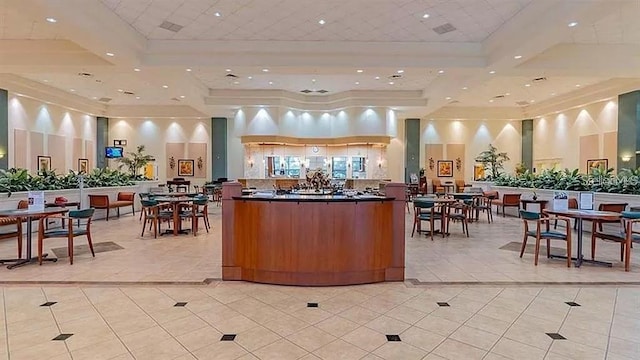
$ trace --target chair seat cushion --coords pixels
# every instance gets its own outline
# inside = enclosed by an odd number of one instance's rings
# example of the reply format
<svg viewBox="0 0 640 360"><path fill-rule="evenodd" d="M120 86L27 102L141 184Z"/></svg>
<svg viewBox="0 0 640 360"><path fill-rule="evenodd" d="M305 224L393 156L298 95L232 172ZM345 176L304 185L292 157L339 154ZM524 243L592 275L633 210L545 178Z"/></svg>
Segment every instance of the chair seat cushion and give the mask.
<svg viewBox="0 0 640 360"><path fill-rule="evenodd" d="M593 235L598 238L609 241L622 242L626 242L626 235L624 231L606 231L604 232L597 232ZM640 234L634 233L632 235L632 242L640 242Z"/></svg>
<svg viewBox="0 0 640 360"><path fill-rule="evenodd" d="M68 229L55 229L53 230L48 230L44 232L45 237L67 237L69 233ZM73 231L73 235L76 236L86 235L87 234L87 230L83 228L74 228Z"/></svg>
<svg viewBox="0 0 640 360"><path fill-rule="evenodd" d="M438 220L441 219L441 215L439 214L435 214L432 216L428 213L424 213L417 216L420 220L429 221L433 217L434 220Z"/></svg>
<svg viewBox="0 0 640 360"><path fill-rule="evenodd" d="M559 239L566 240L566 234L558 232L552 231L541 231L540 235L542 239L543 238ZM536 231L529 231L528 230L527 235L535 237L536 235Z"/></svg>
<svg viewBox="0 0 640 360"><path fill-rule="evenodd" d="M133 201L127 201L122 200L118 201L115 201L110 203L109 206L110 207L112 208L130 206L133 205Z"/></svg>

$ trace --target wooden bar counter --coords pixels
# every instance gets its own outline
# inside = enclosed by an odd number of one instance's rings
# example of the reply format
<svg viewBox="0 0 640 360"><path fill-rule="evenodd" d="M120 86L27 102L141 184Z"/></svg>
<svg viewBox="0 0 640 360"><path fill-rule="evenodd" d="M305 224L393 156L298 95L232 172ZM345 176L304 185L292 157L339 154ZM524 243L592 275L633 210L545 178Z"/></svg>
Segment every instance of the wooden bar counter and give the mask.
<svg viewBox="0 0 640 360"><path fill-rule="evenodd" d="M241 183L224 183L223 188L222 224L223 280L241 280L273 284L315 286L345 285L404 280L405 184L387 184L385 197L363 197L286 195L273 197L241 196Z"/></svg>

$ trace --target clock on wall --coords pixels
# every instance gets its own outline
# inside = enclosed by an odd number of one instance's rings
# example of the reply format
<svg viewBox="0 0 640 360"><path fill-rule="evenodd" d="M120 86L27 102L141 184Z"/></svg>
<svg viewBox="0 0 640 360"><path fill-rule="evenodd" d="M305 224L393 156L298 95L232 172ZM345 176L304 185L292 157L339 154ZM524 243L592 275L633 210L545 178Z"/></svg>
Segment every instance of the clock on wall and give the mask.
<svg viewBox="0 0 640 360"><path fill-rule="evenodd" d="M319 148L317 146L313 146L312 148L312 152L314 153L318 153L319 152Z"/></svg>

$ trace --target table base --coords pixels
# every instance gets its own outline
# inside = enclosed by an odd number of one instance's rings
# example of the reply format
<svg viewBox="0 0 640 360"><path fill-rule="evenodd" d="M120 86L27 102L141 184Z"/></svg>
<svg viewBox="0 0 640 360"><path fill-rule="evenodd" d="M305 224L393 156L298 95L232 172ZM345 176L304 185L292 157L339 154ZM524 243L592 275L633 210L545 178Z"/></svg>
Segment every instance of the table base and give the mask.
<svg viewBox="0 0 640 360"><path fill-rule="evenodd" d="M575 267L580 267L583 263L587 263L596 265L601 266L612 267L613 265L612 263L608 262L593 260L585 259L582 255L579 259L575 257L570 258L575 262ZM555 255L551 254L550 258L559 259L567 259L567 257L562 255Z"/></svg>
<svg viewBox="0 0 640 360"><path fill-rule="evenodd" d="M160 236L169 235L174 235L174 233L173 229L167 229L160 233ZM189 233L189 229L179 229L176 234L179 235L186 235Z"/></svg>
<svg viewBox="0 0 640 360"><path fill-rule="evenodd" d="M14 263L9 265L8 264L7 269L11 269L25 265L31 264L34 263L39 263L39 261L38 257L31 257L33 258L21 259L4 259L0 260L0 263L3 264L7 262L12 262ZM48 254L44 253L46 254L43 254L43 261L56 262L57 262L58 258L47 258Z"/></svg>

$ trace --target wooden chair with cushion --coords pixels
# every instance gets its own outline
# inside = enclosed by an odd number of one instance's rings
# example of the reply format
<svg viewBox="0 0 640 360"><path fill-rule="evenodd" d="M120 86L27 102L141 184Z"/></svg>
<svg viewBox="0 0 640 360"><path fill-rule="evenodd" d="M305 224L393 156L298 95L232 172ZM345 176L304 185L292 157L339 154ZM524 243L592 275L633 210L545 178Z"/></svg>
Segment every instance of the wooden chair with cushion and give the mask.
<svg viewBox="0 0 640 360"><path fill-rule="evenodd" d="M430 226L430 235L432 241L435 228L435 221L441 221L441 230L444 237L444 225L441 213L440 212L440 208L436 206L435 202L426 201L422 200L415 200L414 203L414 221L412 233L412 238L417 228L418 233L422 232L421 223L425 221L429 222Z"/></svg>
<svg viewBox="0 0 640 360"><path fill-rule="evenodd" d="M173 222L173 207L169 204L159 204L158 201L150 199L141 200L142 207L141 211L144 215L143 220L143 226L141 236L143 236L147 225L148 223L150 232L152 225L154 230L154 238L157 238L158 232L161 231L161 221Z"/></svg>
<svg viewBox="0 0 640 360"><path fill-rule="evenodd" d="M456 192L463 192L466 185L464 180L455 180L455 184Z"/></svg>
<svg viewBox="0 0 640 360"><path fill-rule="evenodd" d="M22 223L21 219L8 217L4 217L0 219L0 226L3 227L7 226L16 225L16 230L11 229L4 231L0 232L0 239L17 238L17 247L18 259L20 259L22 255L23 238Z"/></svg>
<svg viewBox="0 0 640 360"><path fill-rule="evenodd" d="M621 213L625 211L628 204L626 203L603 203L598 205L598 211L604 211ZM618 221L606 221L600 220L596 223L598 223L598 231L602 232L603 230L602 224L605 223L618 223Z"/></svg>
<svg viewBox="0 0 640 360"><path fill-rule="evenodd" d="M480 212L486 212L487 216L488 223L491 223L493 221L492 212L492 198L485 196L478 196L473 199L472 210L475 210L475 220L478 221Z"/></svg>
<svg viewBox="0 0 640 360"><path fill-rule="evenodd" d="M445 192L445 188L443 187L441 182L440 179L432 179L432 191L434 194L437 193L443 193Z"/></svg>
<svg viewBox="0 0 640 360"><path fill-rule="evenodd" d="M68 238L68 244L67 242L69 260L71 265L73 264L74 246L74 238L80 236L86 236L92 256L95 257L95 254L92 242L90 229L92 216L93 216L95 209L89 208L90 209L74 210L68 212L67 216L54 215L44 216L39 220L38 235L38 254L39 264L42 265L43 245L45 239L50 238ZM61 218L67 221L67 227L63 229L45 230L45 225L48 218L50 217ZM74 225L74 221L86 221L86 224Z"/></svg>
<svg viewBox="0 0 640 360"><path fill-rule="evenodd" d="M598 230L599 226L597 226L595 222L592 225L591 259L595 259L596 245L596 239L601 239L605 241L617 242L620 243L621 261L624 261L625 271L630 271L631 249L634 242L640 243L640 232L634 230L633 226L638 223L640 223L640 212L630 212L622 211L622 218L620 222L621 226L619 230L615 231L606 231Z"/></svg>
<svg viewBox="0 0 640 360"><path fill-rule="evenodd" d="M492 205L496 205L496 211L499 215L499 209L501 206L502 210L503 217L505 217L505 207L516 207L520 211L521 204L520 202L521 194L503 194L502 200L494 200ZM520 216L520 212L518 212L518 216Z"/></svg>
<svg viewBox="0 0 640 360"><path fill-rule="evenodd" d="M133 215L135 216L135 209L134 205L135 193L133 192L119 192L117 195L116 201L111 202L108 195L89 195L89 207L96 209L106 209L106 220L109 221L109 215L110 209L117 208L117 217L121 216L120 215L119 208L124 207L131 206Z"/></svg>
<svg viewBox="0 0 640 360"><path fill-rule="evenodd" d="M469 238L468 221L471 210L471 203L472 199L470 198L468 199L461 199L456 202L451 204L447 206L446 211L446 220L445 233L449 233L449 225L450 221L461 222L462 226L463 233Z"/></svg>
<svg viewBox="0 0 640 360"><path fill-rule="evenodd" d="M555 216L551 217L542 217L540 213L521 210L518 212L524 223L524 236L520 254L520 258L522 258L526 248L527 239L532 236L536 239L534 259L534 263L537 267L538 262L541 239L546 239L547 257L550 258L550 240L560 240L566 242L567 254L566 252L567 262L567 267L571 267L571 236L570 219L565 217L559 217ZM549 230L551 220L558 220L566 222L565 232L558 232ZM530 230L529 225L530 222L535 222L535 229ZM545 229L542 228L544 222Z"/></svg>
<svg viewBox="0 0 640 360"><path fill-rule="evenodd" d="M208 215L208 198L201 198L195 198L192 202L191 210L192 226L192 231L194 236L196 236L198 229L199 219L203 219L206 231L209 232L210 226Z"/></svg>

